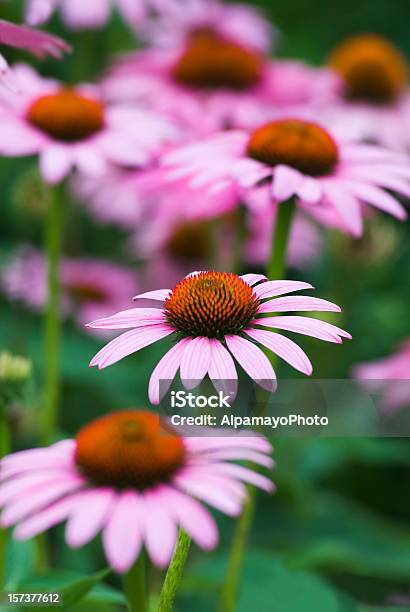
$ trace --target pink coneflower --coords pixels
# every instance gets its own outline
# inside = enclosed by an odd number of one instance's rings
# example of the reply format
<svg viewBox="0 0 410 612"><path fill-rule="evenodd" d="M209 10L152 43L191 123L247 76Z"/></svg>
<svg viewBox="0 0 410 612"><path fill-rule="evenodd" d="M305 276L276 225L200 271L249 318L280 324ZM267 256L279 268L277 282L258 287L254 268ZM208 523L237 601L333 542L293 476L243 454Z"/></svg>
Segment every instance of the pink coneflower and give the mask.
<svg viewBox="0 0 410 612"><path fill-rule="evenodd" d="M410 151L410 95L408 87L409 70L407 60L391 42L378 35L365 34L351 37L338 46L329 57L328 63L341 77L344 82L344 95L341 103L332 105L331 116L334 122L351 126L364 140L376 142L389 148Z"/></svg>
<svg viewBox="0 0 410 612"><path fill-rule="evenodd" d="M312 366L307 356L298 345L273 330L286 330L341 344L343 338L351 338L348 333L326 322L298 316L277 316L273 313L301 311L327 311L340 312L340 307L330 302L312 297L277 297L296 291L313 288L310 284L296 281L268 281L263 275L249 274L242 276L221 272L196 272L185 278L172 289L163 289L139 295L135 299L150 299L160 302L160 308L138 308L118 313L110 317L92 322L87 326L97 329L130 329L101 349L89 364L102 369L159 340L172 335L177 341L156 366L149 383L149 400L157 405L180 368L181 382L189 389L195 388L207 374L217 389L222 380L230 386L230 393L235 397L238 377L233 356L248 375L264 388L272 392L276 389L276 376L270 361L259 345L275 353L298 370L308 375L312 374ZM265 319L266 314L274 315Z"/></svg>
<svg viewBox="0 0 410 612"><path fill-rule="evenodd" d="M202 30L212 30L224 38L229 39L251 49L257 49L262 52L270 52L276 32L271 23L256 9L244 3L233 3L228 4L219 0L152 0L152 4L157 10L152 19L147 23L142 34L152 45L167 48L184 48L187 39L192 33Z"/></svg>
<svg viewBox="0 0 410 612"><path fill-rule="evenodd" d="M318 218L332 217L332 221L355 236L362 235L364 204L373 206L401 219L406 218L406 211L396 198L386 191L388 189L406 197L410 196L410 174L407 156L400 155L375 146L361 144L338 137L317 123L297 118L281 118L268 123L252 131L238 130L215 134L198 142L179 147L163 156L163 162L167 169L164 180L167 189L171 189L172 179L180 181L185 178L187 188L201 189L207 193L236 188L239 201L258 207L269 201L279 203L296 196L298 203Z"/></svg>
<svg viewBox="0 0 410 612"><path fill-rule="evenodd" d="M62 311L65 316L73 316L81 327L92 318L106 316L114 309L126 307L130 296L139 288L134 275L130 270L121 266L102 261L90 259L64 259L61 264L60 273ZM21 301L30 308L38 312L42 312L47 304L47 263L45 257L39 252L29 247L23 249L3 270L0 277L0 285L11 299Z"/></svg>
<svg viewBox="0 0 410 612"><path fill-rule="evenodd" d="M47 21L58 8L61 12L62 18L66 25L73 29L94 29L102 27L109 21L113 9L117 8L126 21L136 26L141 24L145 21L147 6L150 0L86 0L86 3L81 0L27 0L26 5L26 21L32 25L38 25Z"/></svg>
<svg viewBox="0 0 410 612"><path fill-rule="evenodd" d="M110 163L134 166L143 166L149 162L162 144L176 136L175 128L165 119L150 111L122 105L108 105L102 102L97 87L82 85L75 88L67 88L55 81L41 78L30 66L18 65L14 71L23 94L17 96L5 91L0 93L4 125L0 135L0 151L2 155L15 156L39 154L42 176L49 183L59 183L75 166L86 174L102 175Z"/></svg>
<svg viewBox="0 0 410 612"><path fill-rule="evenodd" d="M391 414L396 412L402 408L410 405L410 339L407 339L399 348L396 353L383 359L357 365L354 370L355 377L360 381L363 386L367 389L381 394L382 398L382 405L385 412Z"/></svg>
<svg viewBox="0 0 410 612"><path fill-rule="evenodd" d="M75 440L65 440L50 447L24 451L7 456L0 462L0 503L4 508L1 517L2 527L17 525L13 537L23 540L31 538L66 520L66 539L69 546L78 549L101 532L105 554L111 566L119 573L124 573L133 565L144 545L152 562L161 568L169 564L176 544L178 526L182 527L202 549L213 549L218 543L218 530L213 518L201 501L228 515L238 516L247 497L245 482L269 492L273 490L272 482L266 477L231 461L248 460L268 468L272 467L271 446L265 438L249 432L234 433L226 430L215 432L213 437L183 437L151 412L131 410L111 414L92 422L80 431Z"/></svg>
<svg viewBox="0 0 410 612"><path fill-rule="evenodd" d="M273 61L265 57L258 51L230 38L226 38L215 30L206 29L193 32L180 49L148 49L124 57L116 64L103 85L107 98L112 100L143 101L156 110L165 113L181 123L195 135L229 127L253 127L282 108L295 108L301 105L322 104L336 98L340 87L340 81L336 74L328 69L310 67L300 62L286 61Z"/></svg>
<svg viewBox="0 0 410 612"><path fill-rule="evenodd" d="M0 44L12 47L26 50L36 56L41 58L49 55L59 59L63 52L68 52L71 50L70 46L61 39L55 36L29 28L25 26L17 25L8 21L0 20ZM16 80L3 56L0 53L0 81L9 88L13 90L17 90L17 85Z"/></svg>

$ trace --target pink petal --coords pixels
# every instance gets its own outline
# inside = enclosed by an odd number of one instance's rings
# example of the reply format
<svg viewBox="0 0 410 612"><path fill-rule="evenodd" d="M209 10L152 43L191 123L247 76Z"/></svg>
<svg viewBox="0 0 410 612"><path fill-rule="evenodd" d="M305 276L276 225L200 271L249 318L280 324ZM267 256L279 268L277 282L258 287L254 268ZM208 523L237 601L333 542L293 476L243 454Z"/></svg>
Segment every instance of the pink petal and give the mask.
<svg viewBox="0 0 410 612"><path fill-rule="evenodd" d="M148 393L150 402L157 406L166 394L180 366L181 360L186 347L189 342L188 337L180 341L169 350L162 358L157 365L152 373L149 383L149 389Z"/></svg>
<svg viewBox="0 0 410 612"><path fill-rule="evenodd" d="M169 508L161 503L161 494L155 491L151 491L144 494L145 508L145 532L144 534L146 546L150 557L154 564L161 568L166 567L170 563L175 547L178 535L176 523L174 519L169 512Z"/></svg>
<svg viewBox="0 0 410 612"><path fill-rule="evenodd" d="M240 514L242 505L241 500L234 496L223 486L217 486L209 479L199 480L189 475L182 474L175 476L175 481L178 486L189 494L193 495L209 504L224 513L230 516L236 516Z"/></svg>
<svg viewBox="0 0 410 612"><path fill-rule="evenodd" d="M215 522L212 516L202 505L192 498L169 486L166 485L161 488L161 499L164 506L168 508L171 513L181 526L200 547L207 550L213 549L218 544L218 530Z"/></svg>
<svg viewBox="0 0 410 612"><path fill-rule="evenodd" d="M258 313L288 312L293 311L322 311L341 312L340 307L333 303L319 298L300 296L293 297L286 297L275 299L264 303L258 308Z"/></svg>
<svg viewBox="0 0 410 612"><path fill-rule="evenodd" d="M211 471L216 470L216 471L260 488L271 494L274 489L274 485L270 479L250 469L240 465L227 463L212 464Z"/></svg>
<svg viewBox="0 0 410 612"><path fill-rule="evenodd" d="M390 194L375 186L354 181L343 181L347 190L365 202L372 205L397 218L403 220L407 218L407 214L405 208L392 196Z"/></svg>
<svg viewBox="0 0 410 612"><path fill-rule="evenodd" d="M119 495L103 532L103 542L105 553L110 564L117 572L123 573L129 570L136 560L141 549L142 541L143 525L145 521L145 514L143 501L140 495L131 491L125 491Z"/></svg>
<svg viewBox="0 0 410 612"><path fill-rule="evenodd" d="M204 454L203 459L205 463L210 460L243 460L253 462L268 468L272 468L274 465L273 459L269 456L262 453L247 449L229 448L211 451L208 456Z"/></svg>
<svg viewBox="0 0 410 612"><path fill-rule="evenodd" d="M37 513L20 523L15 529L13 535L18 540L25 540L30 539L58 524L66 519L76 502L77 496L73 495L64 498L43 510Z"/></svg>
<svg viewBox="0 0 410 612"><path fill-rule="evenodd" d="M69 545L74 548L80 547L92 540L105 525L109 517L109 512L113 505L115 498L115 494L113 490L108 488L98 488L98 489L86 491L78 495L78 498L70 514L70 518L66 527L66 540Z"/></svg>
<svg viewBox="0 0 410 612"><path fill-rule="evenodd" d="M272 366L269 360L263 352L255 345L241 337L232 335L225 338L228 348L244 370L255 382L267 390L273 393L276 389L276 376Z"/></svg>
<svg viewBox="0 0 410 612"><path fill-rule="evenodd" d="M356 237L360 237L363 232L363 220L361 207L359 201L345 189L336 183L329 181L322 181L323 189L329 202L336 210L347 229Z"/></svg>
<svg viewBox="0 0 410 612"><path fill-rule="evenodd" d="M225 430L222 430L222 436L206 437L195 437L185 438L184 443L191 453L197 453L219 451L223 449L247 449L269 453L272 451L272 447L268 440L262 436L250 431L239 431L231 432L227 437ZM237 459L241 459L240 454Z"/></svg>
<svg viewBox="0 0 410 612"><path fill-rule="evenodd" d="M182 382L186 389L191 390L198 386L206 375L210 364L211 354L210 342L208 338L204 337L198 337L196 338L190 338L188 343L185 346L181 361L181 369L180 373Z"/></svg>
<svg viewBox="0 0 410 612"><path fill-rule="evenodd" d="M305 282L295 281L277 280L262 283L255 288L254 291L258 298L262 299L277 296L296 291L307 289L313 289L314 287L310 284Z"/></svg>
<svg viewBox="0 0 410 612"><path fill-rule="evenodd" d="M154 300L165 301L169 296L172 290L168 289L162 289L160 290L156 290L143 293L138 295L133 298L134 300L141 299L149 299Z"/></svg>
<svg viewBox="0 0 410 612"><path fill-rule="evenodd" d="M321 186L319 181L311 177L304 176L297 192L298 197L305 202L312 204L316 204L319 203L322 197L322 191Z"/></svg>
<svg viewBox="0 0 410 612"><path fill-rule="evenodd" d="M38 31L28 27L19 25L2 20L0 20L0 38L1 44L17 48L25 49L40 57L47 55L59 58L62 52L67 52L71 50L71 47L61 39L44 32Z"/></svg>
<svg viewBox="0 0 410 612"><path fill-rule="evenodd" d="M43 470L27 472L19 477L11 479L0 486L0 506L3 506L8 503L15 497L17 497L33 489L34 490L38 487L42 487L45 485L50 485L56 482L60 482L64 478L66 474L71 474L65 469L52 468Z"/></svg>
<svg viewBox="0 0 410 612"><path fill-rule="evenodd" d="M302 334L317 338L326 341L340 343L341 341L340 336L351 340L351 335L335 325L319 320L306 317L292 316L280 316L276 317L272 317L256 319L252 323L283 330Z"/></svg>
<svg viewBox="0 0 410 612"><path fill-rule="evenodd" d="M42 152L40 159L40 167L42 176L44 177L45 181L51 184L56 184L62 181L69 173L72 167L72 157L68 147L56 145L51 145Z"/></svg>
<svg viewBox="0 0 410 612"><path fill-rule="evenodd" d="M275 200L282 202L286 201L296 193L302 181L303 177L298 171L290 167L282 165L277 165L274 171L272 182L272 194Z"/></svg>
<svg viewBox="0 0 410 612"><path fill-rule="evenodd" d="M155 308L136 308L119 312L114 315L96 320L86 324L86 327L100 329L109 329L116 330L146 326L150 324L160 324L165 322L165 316L163 311Z"/></svg>
<svg viewBox="0 0 410 612"><path fill-rule="evenodd" d="M64 479L50 486L46 484L30 493L29 497L23 497L12 503L7 506L2 513L0 523L3 527L7 527L18 522L30 514L41 510L51 503L73 491L77 490L85 484L85 480L81 476L73 475L66 475Z"/></svg>
<svg viewBox="0 0 410 612"><path fill-rule="evenodd" d="M232 400L236 398L238 386L238 379L235 364L230 354L220 341L214 339L210 339L211 356L208 374L216 390L228 395L230 395Z"/></svg>
<svg viewBox="0 0 410 612"><path fill-rule="evenodd" d="M266 281L267 277L261 274L254 274L250 273L250 274L241 275L240 278L246 282L248 284L252 286L256 284L261 281Z"/></svg>
<svg viewBox="0 0 410 612"><path fill-rule="evenodd" d="M157 341L162 339L171 334L174 333L174 329L167 325L159 325L151 326L134 329L123 334L114 340L110 342L102 349L95 356L90 363L90 366L98 366L99 369L102 369L117 362L127 356L144 348Z"/></svg>
<svg viewBox="0 0 410 612"><path fill-rule="evenodd" d="M311 362L306 354L296 343L282 335L269 331L254 329L247 329L246 334L250 336L255 341L265 346L291 365L296 369L307 375L311 375L313 370Z"/></svg>

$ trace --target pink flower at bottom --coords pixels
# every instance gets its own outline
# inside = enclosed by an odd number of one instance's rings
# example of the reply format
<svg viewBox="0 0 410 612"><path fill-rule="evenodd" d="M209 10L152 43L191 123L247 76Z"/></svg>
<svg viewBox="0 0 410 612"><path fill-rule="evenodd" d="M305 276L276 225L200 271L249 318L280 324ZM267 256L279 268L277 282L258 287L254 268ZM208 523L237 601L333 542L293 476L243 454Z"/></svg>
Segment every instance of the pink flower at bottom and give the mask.
<svg viewBox="0 0 410 612"><path fill-rule="evenodd" d="M64 316L73 316L81 326L94 317L105 316L115 308L123 308L129 303L129 297L137 290L139 285L132 271L124 267L107 262L93 259L67 259L62 260L60 272L60 278L62 298L61 308ZM26 247L20 251L10 263L1 270L0 279L0 286L11 299L22 301L35 311L43 312L47 302L47 263L43 254L30 247Z"/></svg>
<svg viewBox="0 0 410 612"><path fill-rule="evenodd" d="M218 530L212 515L200 502L204 502L228 515L235 516L240 513L247 496L245 482L272 493L273 487L270 478L230 461L250 461L268 468L272 467L271 446L265 438L246 431L215 430L213 437L185 437L159 419L158 415L146 411L129 410L108 415L89 424L80 431L75 440L65 440L50 447L23 451L5 457L0 463L0 504L3 508L0 521L3 528L15 525L14 538L21 540L29 539L67 520L65 535L68 545L74 548L83 546L101 532L105 554L111 566L120 574L130 569L144 545L152 562L161 568L169 565L176 543L180 525L202 549L213 549L218 543Z"/></svg>
<svg viewBox="0 0 410 612"><path fill-rule="evenodd" d="M350 338L350 334L335 326L316 319L297 316L276 316L277 313L297 311L327 311L340 312L340 308L331 302L317 298L302 296L285 296L285 294L312 288L308 283L283 280L269 281L261 274L248 274L240 277L233 273L215 272L194 272L171 289L163 289L142 294L135 299L149 299L159 301L160 308L134 308L88 324L92 329L129 330L102 348L89 364L104 369L127 356L168 336L173 336L176 342L160 361L153 372L149 384L149 399L152 404L159 404L179 370L184 388L193 389L208 375L217 390L228 388L232 398L236 397L238 376L234 359L256 383L271 392L276 390L276 376L270 361L261 348L268 349L282 358L296 369L307 375L312 374L312 365L308 357L296 343L275 331L284 330L298 333L340 344L343 338Z"/></svg>
<svg viewBox="0 0 410 612"><path fill-rule="evenodd" d="M163 155L164 175L162 180L164 190L172 190L172 182L176 181L180 190L181 180L185 180L186 191L199 190L204 194L236 189L238 202L246 203L252 209L261 211L266 205L280 203L295 197L299 205L315 218L327 224L335 225L357 237L363 233L363 219L367 205L372 206L402 220L408 215L399 200L388 191L410 198L410 180L409 157L375 146L353 142L335 134L318 123L295 117L285 117L265 124L255 130L235 130L216 133L199 141L177 147ZM195 209L195 199L191 197L190 208Z"/></svg>
<svg viewBox="0 0 410 612"><path fill-rule="evenodd" d="M394 413L402 408L410 405L410 339L407 339L394 354L382 359L357 365L354 370L354 375L367 390L379 393L381 393L383 407L386 413Z"/></svg>

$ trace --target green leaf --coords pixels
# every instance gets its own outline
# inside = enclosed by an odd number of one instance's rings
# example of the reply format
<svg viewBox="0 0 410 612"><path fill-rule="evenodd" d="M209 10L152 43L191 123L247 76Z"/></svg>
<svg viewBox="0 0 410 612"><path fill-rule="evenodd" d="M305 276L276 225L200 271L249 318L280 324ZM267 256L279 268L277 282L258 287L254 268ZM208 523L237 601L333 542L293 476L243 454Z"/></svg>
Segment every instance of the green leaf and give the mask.
<svg viewBox="0 0 410 612"><path fill-rule="evenodd" d="M111 571L110 567L99 572L89 576L81 576L74 572L59 571L55 571L39 576L33 577L20 586L20 590L28 592L61 592L63 599L64 607L68 608L79 602L95 589L92 600L95 601L94 597L107 601L107 603L116 603L124 601L110 591L104 590L97 590L99 583L107 577Z"/></svg>
<svg viewBox="0 0 410 612"><path fill-rule="evenodd" d="M33 573L35 565L35 540L23 541L19 541L15 540L11 537L9 537L7 543L7 549L5 591L16 591L27 576Z"/></svg>

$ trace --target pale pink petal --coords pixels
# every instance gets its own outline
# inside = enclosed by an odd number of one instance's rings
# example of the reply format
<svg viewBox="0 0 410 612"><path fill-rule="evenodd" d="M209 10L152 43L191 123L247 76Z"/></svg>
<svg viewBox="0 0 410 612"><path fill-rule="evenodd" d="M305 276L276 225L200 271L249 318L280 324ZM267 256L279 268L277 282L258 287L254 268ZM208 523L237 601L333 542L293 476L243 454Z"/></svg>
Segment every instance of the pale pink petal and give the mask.
<svg viewBox="0 0 410 612"><path fill-rule="evenodd" d="M226 436L226 430L219 430L217 433L221 434L213 437L190 437L184 439L184 443L190 452L195 453L218 451L222 449L249 449L261 452L271 453L272 447L267 439L253 432L247 431L240 431L230 432L230 436Z"/></svg>
<svg viewBox="0 0 410 612"><path fill-rule="evenodd" d="M65 22L73 29L94 28L100 27L108 21L111 10L111 4L110 0L85 0L70 0L62 3L62 9Z"/></svg>
<svg viewBox="0 0 410 612"><path fill-rule="evenodd" d="M58 524L66 519L75 504L77 499L77 495L71 495L60 500L52 505L21 522L15 529L13 533L14 537L18 540L25 540L30 539Z"/></svg>
<svg viewBox="0 0 410 612"><path fill-rule="evenodd" d="M118 330L120 329L135 328L152 324L159 324L165 322L165 316L162 310L151 308L136 308L119 312L112 316L96 320L86 324L86 327L92 328Z"/></svg>
<svg viewBox="0 0 410 612"><path fill-rule="evenodd" d="M322 197L322 191L321 186L319 181L311 177L304 176L300 185L297 190L297 194L301 200L308 203L313 204L319 203Z"/></svg>
<svg viewBox="0 0 410 612"><path fill-rule="evenodd" d="M171 516L169 509L165 504L162 504L161 493L154 490L144 494L145 508L145 524L144 537L146 546L150 557L154 564L161 568L166 567L170 563L175 547L178 535L177 525L174 517Z"/></svg>
<svg viewBox="0 0 410 612"><path fill-rule="evenodd" d="M175 330L169 326L165 325L156 325L143 328L139 328L128 331L109 343L97 353L90 363L90 366L98 366L99 369L102 369L117 362L125 357L146 347L153 343L162 339L172 334Z"/></svg>
<svg viewBox="0 0 410 612"><path fill-rule="evenodd" d="M307 289L311 289L315 288L310 284L305 282L296 281L278 280L274 280L259 284L254 290L255 295L261 299L278 296L284 294L302 290Z"/></svg>
<svg viewBox="0 0 410 612"><path fill-rule="evenodd" d="M256 284L261 281L266 281L267 277L261 274L257 274L249 273L250 274L241 275L240 278L246 282L248 284L252 286Z"/></svg>
<svg viewBox="0 0 410 612"><path fill-rule="evenodd" d="M145 517L144 504L140 495L132 491L125 491L119 495L113 507L108 521L103 531L103 542L105 553L110 564L117 572L123 573L129 570L136 560L140 552L143 536Z"/></svg>
<svg viewBox="0 0 410 612"><path fill-rule="evenodd" d="M255 341L265 346L291 365L296 369L307 375L311 375L313 369L310 360L303 350L294 342L288 338L279 334L269 331L254 329L246 329L246 334L250 336Z"/></svg>
<svg viewBox="0 0 410 612"><path fill-rule="evenodd" d="M149 385L149 389L148 393L150 402L154 405L158 405L166 394L180 366L182 356L190 339L186 338L180 341L175 345L164 355L155 368L150 378Z"/></svg>
<svg viewBox="0 0 410 612"><path fill-rule="evenodd" d="M225 337L228 348L244 370L255 382L267 390L273 393L276 389L276 376L272 366L269 360L263 352L254 344L247 340L238 336L231 335Z"/></svg>
<svg viewBox="0 0 410 612"><path fill-rule="evenodd" d="M105 488L97 488L97 489L86 491L79 495L70 513L70 517L66 527L66 541L72 547L76 548L82 546L94 538L97 534L105 525L109 517L109 513L113 505L115 498L115 494L113 489Z"/></svg>
<svg viewBox="0 0 410 612"><path fill-rule="evenodd" d="M51 145L42 152L40 158L40 165L41 173L47 183L54 184L61 182L70 172L72 165L72 157L69 148L67 147L56 145Z"/></svg>
<svg viewBox="0 0 410 612"><path fill-rule="evenodd" d="M218 544L218 530L215 521L212 516L202 505L192 498L169 486L166 485L161 488L161 500L181 526L200 547L207 550L213 549Z"/></svg>
<svg viewBox="0 0 410 612"><path fill-rule="evenodd" d="M276 317L271 317L256 319L252 323L283 330L302 334L317 338L326 341L340 343L342 337L351 339L351 335L342 329L332 324L312 318L293 316L280 316Z"/></svg>
<svg viewBox="0 0 410 612"><path fill-rule="evenodd" d="M210 342L208 338L204 337L198 337L196 338L190 338L188 343L186 344L181 361L181 368L180 372L181 380L186 389L191 390L198 386L206 375L210 364L211 354Z"/></svg>
<svg viewBox="0 0 410 612"><path fill-rule="evenodd" d="M230 491L222 486L215 486L215 483L209 479L198 480L189 475L179 474L174 479L175 483L184 491L202 500L224 513L230 516L236 516L241 513L243 499L239 499L233 496Z"/></svg>
<svg viewBox="0 0 410 612"><path fill-rule="evenodd" d="M30 52L39 57L50 55L56 58L60 58L63 52L69 52L72 48L61 39L47 33L30 28L25 26L17 25L8 21L0 20L0 40L1 44L17 48L25 49Z"/></svg>
<svg viewBox="0 0 410 612"><path fill-rule="evenodd" d="M3 506L8 503L14 498L38 487L43 488L44 485L51 485L64 479L67 474L71 474L66 469L52 468L47 469L43 469L40 471L30 471L22 474L22 476L16 477L5 482L0 485L0 506Z"/></svg>
<svg viewBox="0 0 410 612"><path fill-rule="evenodd" d="M64 479L49 486L47 484L40 488L36 488L35 492L31 492L29 497L20 498L16 501L9 504L4 510L1 516L0 523L4 528L16 523L30 514L41 510L49 504L69 493L79 489L85 484L84 478L78 475L66 475Z"/></svg>
<svg viewBox="0 0 410 612"><path fill-rule="evenodd" d="M205 463L209 461L228 460L243 460L252 462L271 469L274 465L274 461L270 456L253 450L233 448L234 449L226 448L224 449L211 451L209 454L204 453L201 459L196 459L200 462L202 459Z"/></svg>
<svg viewBox="0 0 410 612"><path fill-rule="evenodd" d="M296 194L303 179L303 176L296 170L288 166L278 165L274 171L272 182L272 194L275 200L282 202L287 200Z"/></svg>
<svg viewBox="0 0 410 612"><path fill-rule="evenodd" d="M288 312L293 311L320 311L341 312L340 307L333 303L319 298L300 296L293 296L289 297L283 297L268 301L262 304L258 309L258 313Z"/></svg>
<svg viewBox="0 0 410 612"><path fill-rule="evenodd" d="M215 471L253 485L264 490L270 494L274 489L272 481L268 478L252 470L240 465L228 463L220 463L211 465L210 471L214 472Z"/></svg>
<svg viewBox="0 0 410 612"><path fill-rule="evenodd" d="M405 208L392 196L390 194L375 186L354 181L344 181L344 184L347 190L363 201L374 206L395 217L401 220L406 219L407 215Z"/></svg>
<svg viewBox="0 0 410 612"><path fill-rule="evenodd" d="M329 181L322 181L323 189L329 202L336 210L347 229L351 232L353 236L358 237L362 235L363 231L363 217L361 207L359 201L345 189L343 189L338 183Z"/></svg>
<svg viewBox="0 0 410 612"><path fill-rule="evenodd" d="M238 384L238 377L234 361L230 354L220 341L214 339L210 339L211 356L208 374L216 390L231 396L231 400L235 398L237 394Z"/></svg>
<svg viewBox="0 0 410 612"><path fill-rule="evenodd" d="M172 290L168 289L163 289L159 290L156 290L143 293L138 295L133 298L134 300L141 299L148 299L153 300L164 301L168 298L171 293Z"/></svg>

